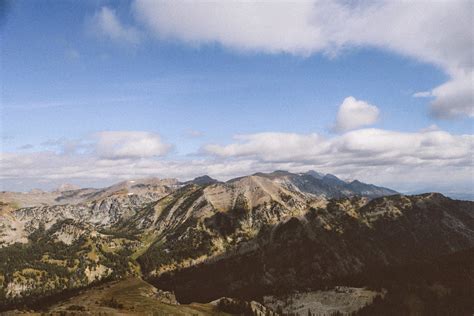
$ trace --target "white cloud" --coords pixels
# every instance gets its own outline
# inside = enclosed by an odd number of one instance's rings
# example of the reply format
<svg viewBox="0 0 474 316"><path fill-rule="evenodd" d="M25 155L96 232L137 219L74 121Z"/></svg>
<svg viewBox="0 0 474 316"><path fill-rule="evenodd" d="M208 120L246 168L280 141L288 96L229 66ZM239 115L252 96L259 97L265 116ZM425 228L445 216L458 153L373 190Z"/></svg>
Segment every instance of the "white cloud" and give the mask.
<svg viewBox="0 0 474 316"><path fill-rule="evenodd" d="M107 159L145 158L144 157L162 156L166 154L171 150L172 146L163 142L158 134L140 131L106 131L98 133L97 134L96 152L99 157Z"/></svg>
<svg viewBox="0 0 474 316"><path fill-rule="evenodd" d="M269 52L309 53L320 44L315 40L317 36L311 26L312 3L308 2L293 3L287 2L274 2L270 4L262 2L240 2L234 1L220 2L152 1L136 1L134 6L137 17L145 23L161 37L173 37L194 44L218 42L228 47L243 50L255 50Z"/></svg>
<svg viewBox="0 0 474 316"><path fill-rule="evenodd" d="M117 41L128 43L135 44L139 43L141 39L141 35L139 31L134 27L125 25L121 23L116 14L115 10L109 8L104 6L94 15L90 22L90 26L95 32L112 40Z"/></svg>
<svg viewBox="0 0 474 316"><path fill-rule="evenodd" d="M151 158L105 159L92 155L79 154L75 155L65 155L50 151L42 152L4 153L0 154L0 190L28 190L38 186L45 187L48 183L50 188L54 188L59 184L66 182L77 183L87 187L93 184L100 186L125 179L150 177L171 178L175 177L185 181L201 175L207 174L220 179L225 179L255 171L270 171L278 168L282 164L262 164L254 160L241 160L233 162L215 160L210 158L202 159L170 160Z"/></svg>
<svg viewBox="0 0 474 316"><path fill-rule="evenodd" d="M345 98L343 102L340 106L338 111L334 128L337 131L345 131L350 130L364 126L372 125L378 120L379 114L379 109L375 106L361 100L356 100L354 97L350 96Z"/></svg>
<svg viewBox="0 0 474 316"><path fill-rule="evenodd" d="M0 157L0 177L3 189L19 189L54 183L53 188L62 182L80 183L87 186L95 183L102 185L125 179L155 176L160 177L175 177L184 180L205 174L223 180L260 171L266 172L278 169L300 172L312 169L386 186L401 190L412 190L418 188L454 191L458 188L473 190L473 165L474 135L454 135L433 126L421 131L412 133L397 132L371 128L356 130L328 138L315 134L273 133L262 133L236 136L234 142L227 145L208 145L203 148L203 157L196 159L179 157L171 158L156 157L169 151L170 145L163 144L159 135L142 132L104 132L96 135L94 151L67 153L49 151L35 152L27 151L12 153L4 152Z"/></svg>
<svg viewBox="0 0 474 316"><path fill-rule="evenodd" d="M466 73L462 73L456 76L451 80L433 89L431 93L435 98L431 104L431 110L433 115L440 118L450 118L462 115L467 115L470 117L474 117L474 82L473 71Z"/></svg>
<svg viewBox="0 0 474 316"><path fill-rule="evenodd" d="M333 173L345 177L387 186L406 191L430 188L430 190L472 190L474 176L472 170L473 165L474 135L455 135L430 127L424 131L407 133L375 129L360 129L330 138L325 138L315 134L263 133L237 136L235 142L226 146L210 145L203 147L204 151L231 164L237 164L242 160L253 160L255 165L265 169L269 166L276 168L297 171L312 169Z"/></svg>
<svg viewBox="0 0 474 316"><path fill-rule="evenodd" d="M276 161L280 162L284 161L288 162L293 161L303 160L307 157L313 157L323 152L328 150L327 144L323 138L316 134L312 134L304 135L292 133L285 133L270 132L266 133L262 133L246 135L238 135L233 138L238 142L225 146L221 146L212 144L204 146L203 151L207 153L226 158L235 157L243 157L260 159L266 161Z"/></svg>
<svg viewBox="0 0 474 316"><path fill-rule="evenodd" d="M421 92L417 92L413 94L413 97L420 98L426 98L431 97L433 96L431 92L432 91L419 91Z"/></svg>
<svg viewBox="0 0 474 316"><path fill-rule="evenodd" d="M40 144L43 148L47 148L49 150L53 150L59 153L67 155L72 155L82 151L87 151L90 145L82 139L68 139L63 137L58 139L52 139L44 142Z"/></svg>
<svg viewBox="0 0 474 316"><path fill-rule="evenodd" d="M176 38L193 45L217 43L229 48L238 50L271 53L286 53L304 56L320 52L330 55L336 54L341 50L352 47L368 46L387 50L440 66L452 79L446 84L434 89L432 93L435 98L432 104L433 113L440 117L456 115L472 115L472 93L463 88L472 83L474 27L472 29L473 11L473 2L468 0L444 1L393 1L389 0L372 2L324 1L278 2L241 2L235 1L207 2L135 0L133 7L136 17L161 38ZM454 90L462 94L452 102ZM458 75L463 72L469 75Z"/></svg>
<svg viewBox="0 0 474 316"><path fill-rule="evenodd" d="M235 143L223 146L215 145L208 145L203 148L206 153L225 158L251 158L269 162L301 162L329 166L345 166L366 167L374 165L382 165L386 166L399 165L413 166L418 164L449 165L459 165L470 166L474 144L474 135L455 135L436 129L429 129L415 133L405 133L371 128L355 130L332 138L325 138L316 134L263 133L237 136Z"/></svg>

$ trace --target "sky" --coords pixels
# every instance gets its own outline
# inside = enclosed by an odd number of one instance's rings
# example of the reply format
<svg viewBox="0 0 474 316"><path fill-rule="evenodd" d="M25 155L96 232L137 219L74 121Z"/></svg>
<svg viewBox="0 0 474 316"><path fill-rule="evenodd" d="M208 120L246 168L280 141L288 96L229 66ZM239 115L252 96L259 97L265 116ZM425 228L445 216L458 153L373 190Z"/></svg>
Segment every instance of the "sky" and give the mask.
<svg viewBox="0 0 474 316"><path fill-rule="evenodd" d="M35 188L52 189L63 183L98 187L125 179L151 177L188 179L205 174L223 180L242 175L279 169L300 172L312 169L350 179L387 186L402 192L438 191L445 193L474 193L473 136L474 1L405 1L200 2L131 0L127 1L20 1L2 1L0 5L1 57L1 136L0 177L2 190L26 191Z"/></svg>

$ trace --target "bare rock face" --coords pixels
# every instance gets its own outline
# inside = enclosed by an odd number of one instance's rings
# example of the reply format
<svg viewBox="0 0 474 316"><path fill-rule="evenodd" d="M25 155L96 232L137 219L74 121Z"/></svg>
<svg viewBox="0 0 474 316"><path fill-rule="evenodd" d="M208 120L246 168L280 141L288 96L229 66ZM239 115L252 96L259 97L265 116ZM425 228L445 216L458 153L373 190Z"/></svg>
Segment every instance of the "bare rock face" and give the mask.
<svg viewBox="0 0 474 316"><path fill-rule="evenodd" d="M306 292L291 294L278 297L274 296L265 296L263 300L265 305L273 310L286 314L291 314L303 316L310 315L330 316L338 313L344 315L349 315L359 310L365 306L370 305L377 296L383 297L385 292L376 292L362 288L358 288L342 286L337 286L333 289L322 291Z"/></svg>
<svg viewBox="0 0 474 316"><path fill-rule="evenodd" d="M237 314L246 315L250 314L258 316L275 316L280 315L269 307L262 304L256 301L245 301L237 299L225 297L222 297L218 299L211 302L209 304L216 306L219 311L231 314Z"/></svg>
<svg viewBox="0 0 474 316"><path fill-rule="evenodd" d="M168 291L158 290L155 296L157 299L158 300L163 303L173 305L179 305L178 301L177 301L175 296L174 293Z"/></svg>

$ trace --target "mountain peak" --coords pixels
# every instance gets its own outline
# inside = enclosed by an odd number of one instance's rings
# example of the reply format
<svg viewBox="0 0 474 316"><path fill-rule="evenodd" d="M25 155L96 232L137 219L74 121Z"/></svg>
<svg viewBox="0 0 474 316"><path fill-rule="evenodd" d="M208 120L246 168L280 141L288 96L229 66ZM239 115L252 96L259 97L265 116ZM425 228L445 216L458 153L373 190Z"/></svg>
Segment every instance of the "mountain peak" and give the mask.
<svg viewBox="0 0 474 316"><path fill-rule="evenodd" d="M268 173L259 172L252 175L255 176L263 177L271 179L288 176L294 175L294 174L284 170L275 170L275 171Z"/></svg>
<svg viewBox="0 0 474 316"><path fill-rule="evenodd" d="M323 178L329 179L343 181L340 179L336 176L332 174L329 174L329 173L325 175L324 176Z"/></svg>
<svg viewBox="0 0 474 316"><path fill-rule="evenodd" d="M324 176L325 175L321 173L314 170L310 170L305 173L305 174L313 177L317 179L322 179Z"/></svg>
<svg viewBox="0 0 474 316"><path fill-rule="evenodd" d="M204 185L213 184L219 182L219 181L207 175L203 175L195 178L192 180L184 182L186 184L191 184Z"/></svg>

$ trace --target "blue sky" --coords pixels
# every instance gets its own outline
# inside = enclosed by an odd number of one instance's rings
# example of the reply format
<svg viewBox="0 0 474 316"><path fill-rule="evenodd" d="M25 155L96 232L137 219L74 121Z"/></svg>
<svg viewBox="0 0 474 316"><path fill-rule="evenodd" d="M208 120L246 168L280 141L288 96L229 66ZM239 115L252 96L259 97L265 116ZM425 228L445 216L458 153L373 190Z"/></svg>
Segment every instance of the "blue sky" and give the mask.
<svg viewBox="0 0 474 316"><path fill-rule="evenodd" d="M392 35L375 33L374 39L357 39L357 34L347 35L336 44L315 44L304 38L288 42L267 40L282 30L278 28L254 40L251 30L230 28L216 34L201 25L216 19L213 25L218 29L222 20L198 4L196 9L169 6L169 2L158 8L151 1L114 1L11 1L7 7L2 26L2 151L8 154L5 167L19 158L28 160L37 155L52 155L52 161L59 159L64 167L91 159L96 163L108 159L131 171L97 177L80 172L77 176L60 173L49 180L45 165L28 164L26 168L37 170L30 175L12 172L17 166L2 169L5 187L18 190L39 186L47 188L60 182L76 182L83 185L109 182L137 175L191 177L203 171L224 179L260 168L287 167L291 170L315 169L374 182L381 171L372 166L383 165L385 169L409 170L414 152L423 150L420 145L435 139L439 150L450 150L450 146L462 148L463 152L440 162L446 173L455 168L460 175L443 185L442 189L457 187L462 191L468 190L472 183L472 94L462 98L471 104L456 104L442 100L451 93L435 89L449 82L472 85L472 65L465 66L456 52L449 54L422 41L431 33L420 34L420 45L411 50L410 43L378 40ZM269 159L258 149L246 149L253 140L234 138L238 135L257 135L268 132L281 133L269 135L268 142L294 134L302 138L315 134L332 143L332 151L341 152L338 141L365 129L413 135L413 148L395 148L398 162L384 160L388 152L377 163L353 165L347 161L338 165L324 163L324 159L339 160L318 152L311 156ZM141 147L134 146L136 155L100 157L100 145L106 131L146 132L158 150L140 154ZM361 121L348 130L335 129L344 100L350 96L361 102L357 112L377 108L372 118L361 112ZM409 185L383 178L379 182L407 190L420 186L430 187L430 182L443 176L429 173L440 167L431 158L426 174ZM167 167L153 165L162 162L177 164L198 159L200 166L187 173L166 172ZM394 21L419 8L398 8L386 3L378 10ZM456 16L468 2L458 2L452 12L443 7L426 10L436 20L444 10L453 15L446 20L466 18ZM263 10L250 8L255 20L293 25L294 21L277 21L265 16L271 7ZM216 164L246 164L250 167L227 170L212 169ZM232 19L242 13L240 8L221 8ZM342 5L336 8L322 8L335 14L352 9ZM133 166L148 162L154 166L137 173ZM271 147L277 152L292 150L284 140L282 147ZM419 141L417 137L428 129L432 131L427 140ZM161 12L176 13L174 20L166 21ZM415 157L423 170L426 158ZM182 17L185 25L176 22L182 14L193 15ZM426 27L414 25L413 34ZM430 97L414 97L418 91ZM122 146L109 139L115 148ZM358 158L368 154L360 152ZM396 135L389 142L399 139Z"/></svg>

